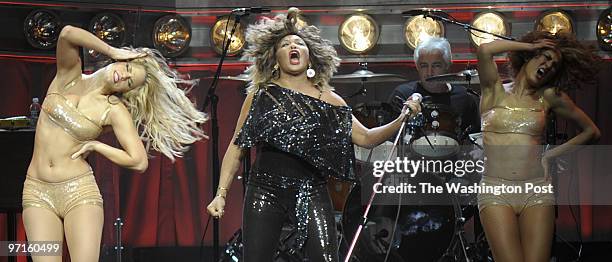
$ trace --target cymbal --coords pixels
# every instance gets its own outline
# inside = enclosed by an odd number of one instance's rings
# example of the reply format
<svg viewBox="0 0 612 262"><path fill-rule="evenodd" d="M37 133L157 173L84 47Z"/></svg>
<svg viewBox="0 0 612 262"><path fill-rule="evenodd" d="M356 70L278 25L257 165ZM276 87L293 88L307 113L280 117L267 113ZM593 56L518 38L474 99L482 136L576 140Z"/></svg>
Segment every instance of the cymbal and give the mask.
<svg viewBox="0 0 612 262"><path fill-rule="evenodd" d="M478 75L478 71L474 69L469 70L464 70L457 73L444 74L440 75L433 76L426 79L427 82L437 82L455 84L480 84Z"/></svg>
<svg viewBox="0 0 612 262"><path fill-rule="evenodd" d="M372 82L399 82L407 80L401 75L389 74L373 73L372 71L361 69L350 74L338 75L334 75L331 80L332 83L346 83L367 82L365 81Z"/></svg>

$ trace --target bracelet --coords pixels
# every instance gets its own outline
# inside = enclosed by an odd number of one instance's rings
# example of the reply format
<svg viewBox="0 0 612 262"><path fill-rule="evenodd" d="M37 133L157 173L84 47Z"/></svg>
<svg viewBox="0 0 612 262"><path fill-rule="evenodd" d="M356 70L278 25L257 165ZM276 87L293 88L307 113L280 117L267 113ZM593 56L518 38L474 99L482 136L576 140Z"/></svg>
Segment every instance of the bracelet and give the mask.
<svg viewBox="0 0 612 262"><path fill-rule="evenodd" d="M223 197L221 198L226 199L226 196L225 195L217 194L216 197Z"/></svg>
<svg viewBox="0 0 612 262"><path fill-rule="evenodd" d="M216 196L219 196L224 198L225 200L227 193L228 189L224 187L218 187L217 190L217 192ZM223 193L219 192L221 191L225 192Z"/></svg>

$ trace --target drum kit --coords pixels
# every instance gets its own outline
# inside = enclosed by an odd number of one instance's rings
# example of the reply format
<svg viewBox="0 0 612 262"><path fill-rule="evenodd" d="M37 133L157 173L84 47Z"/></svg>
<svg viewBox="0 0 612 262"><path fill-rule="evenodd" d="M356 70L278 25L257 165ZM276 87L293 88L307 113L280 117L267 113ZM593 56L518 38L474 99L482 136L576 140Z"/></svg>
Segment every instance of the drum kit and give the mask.
<svg viewBox="0 0 612 262"><path fill-rule="evenodd" d="M437 196L437 201L444 201L445 205L374 205L352 255L351 261L381 262L386 261L402 262L407 261L488 261L486 242L482 236L477 237L472 243L468 243L464 235L464 224L477 213L475 194L465 195L448 193ZM356 170L364 175L371 171L373 159L387 159L391 153L393 158L397 157L406 157L420 159L456 159L467 156L459 149L466 145L474 145L481 149L482 138L477 134L466 135L462 132L459 121L448 105L427 103L423 101L421 113L406 122L407 130L397 151L391 152L393 142L386 142L371 150L355 146L355 153L357 161ZM340 255L345 256L349 241L353 238L358 226L363 223L364 206L362 200L361 185L330 178L328 182L328 189L337 217L340 240ZM367 65L362 65L361 69L349 74L333 76L331 83L361 83L361 90L345 97L349 98L357 94L365 94L365 82L396 82L405 80L403 76L391 74L380 74L367 70ZM353 105L353 113L365 126L371 128L383 124L390 108L388 104L380 102ZM461 72L430 77L425 81L466 85L470 91L477 95L472 85L479 84L478 72L474 70L465 70ZM439 185L446 183L472 184L479 181L481 174L470 174L462 177L438 175L431 175L422 176L423 182ZM293 237L293 230L284 230L281 239L275 261L303 261L290 248ZM239 261L241 257L241 246L240 235L238 232L226 246L224 261ZM245 75L220 77L223 79L235 81L249 81ZM429 197L416 194L409 198Z"/></svg>

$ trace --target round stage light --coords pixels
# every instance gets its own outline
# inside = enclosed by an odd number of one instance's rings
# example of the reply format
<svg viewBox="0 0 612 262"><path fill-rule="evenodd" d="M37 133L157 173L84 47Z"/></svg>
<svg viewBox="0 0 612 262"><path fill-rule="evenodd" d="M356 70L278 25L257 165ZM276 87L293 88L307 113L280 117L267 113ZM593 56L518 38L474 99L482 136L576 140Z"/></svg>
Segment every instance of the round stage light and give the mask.
<svg viewBox="0 0 612 262"><path fill-rule="evenodd" d="M125 40L126 34L126 29L125 24L122 19L118 16L114 14L110 13L102 13L95 16L91 21L89 26L89 30L100 39L109 44L117 47L123 45Z"/></svg>
<svg viewBox="0 0 612 262"><path fill-rule="evenodd" d="M29 44L36 48L43 49L51 49L55 47L62 28L61 21L58 15L51 11L47 10L33 10L26 18L24 22L24 33Z"/></svg>
<svg viewBox="0 0 612 262"><path fill-rule="evenodd" d="M571 17L567 13L563 11L556 10L554 11L548 11L540 15L535 25L535 30L548 32L554 35L560 32L568 33L573 34L574 30L573 23Z"/></svg>
<svg viewBox="0 0 612 262"><path fill-rule="evenodd" d="M224 48L223 44L225 39L226 45L230 34L236 20L230 18L230 16L222 16L217 20L212 28L211 33L211 44L214 50L217 54L221 55ZM234 33L231 39L227 53L228 56L233 56L239 54L243 49L246 43L244 30L241 24L239 22Z"/></svg>
<svg viewBox="0 0 612 262"><path fill-rule="evenodd" d="M440 22L428 17L426 18L422 15L418 16L414 16L410 18L405 22L404 29L404 34L405 40L407 45L413 49L415 49L421 41L431 37L444 37L444 25Z"/></svg>
<svg viewBox="0 0 612 262"><path fill-rule="evenodd" d="M171 57L175 57L180 55L186 51L189 46L191 38L191 27L183 18L177 15L166 15L156 21L153 28L153 43L156 49L160 51L164 56Z"/></svg>
<svg viewBox="0 0 612 262"><path fill-rule="evenodd" d="M375 46L379 37L379 26L371 16L364 14L354 14L345 19L340 26L338 36L341 44L348 52L355 54L364 54Z"/></svg>
<svg viewBox="0 0 612 262"><path fill-rule="evenodd" d="M102 13L95 16L91 21L89 26L89 30L100 39L109 44L115 47L119 47L123 45L125 41L126 33L126 29L125 24L122 19L118 16L114 14L110 13ZM87 51L91 56L95 58L99 57L99 53L92 50Z"/></svg>
<svg viewBox="0 0 612 262"><path fill-rule="evenodd" d="M488 32L493 33L500 35L505 35L509 34L509 29L507 24L501 14L494 12L482 12L477 15L471 23L474 27ZM472 32L470 39L475 46L478 46L483 43L489 43L498 38L490 34L473 31Z"/></svg>
<svg viewBox="0 0 612 262"><path fill-rule="evenodd" d="M596 29L596 33L597 37L600 47L604 50L612 51L612 8L608 8L602 12L598 20Z"/></svg>

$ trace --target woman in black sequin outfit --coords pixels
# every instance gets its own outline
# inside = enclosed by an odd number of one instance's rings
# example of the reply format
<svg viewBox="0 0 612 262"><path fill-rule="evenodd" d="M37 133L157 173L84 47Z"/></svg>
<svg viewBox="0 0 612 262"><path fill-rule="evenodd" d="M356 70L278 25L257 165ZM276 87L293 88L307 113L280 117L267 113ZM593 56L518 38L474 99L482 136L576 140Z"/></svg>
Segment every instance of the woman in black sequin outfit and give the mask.
<svg viewBox="0 0 612 262"><path fill-rule="evenodd" d="M251 171L246 192L243 214L243 227L244 261L273 261L274 252L277 248L282 227L285 222L291 222L297 230L297 237L293 249L313 261L338 261L338 247L331 203L325 184L327 175L347 180L354 180L353 168L354 156L353 144L370 148L382 143L397 132L406 113L402 113L397 119L387 125L367 130L352 114L350 109L342 98L333 92L328 82L338 65L340 60L330 41L321 38L315 26L297 27L298 8L290 8L287 15L279 15L272 19L265 18L247 29L247 41L250 45L243 56L255 62L247 71L250 77L248 95L242 107L234 138L228 148L222 163L220 182L215 199L208 205L208 213L220 219L223 215L226 194L235 174L238 170L242 156L252 147L256 148L256 159ZM420 110L418 103L412 101L407 103L413 113Z"/></svg>

